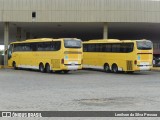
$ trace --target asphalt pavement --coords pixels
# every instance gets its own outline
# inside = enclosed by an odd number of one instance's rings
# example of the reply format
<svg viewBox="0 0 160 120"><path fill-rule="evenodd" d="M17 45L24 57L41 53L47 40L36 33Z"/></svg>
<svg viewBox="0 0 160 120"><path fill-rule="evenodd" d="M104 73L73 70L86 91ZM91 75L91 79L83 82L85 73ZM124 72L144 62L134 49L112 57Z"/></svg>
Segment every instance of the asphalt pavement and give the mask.
<svg viewBox="0 0 160 120"><path fill-rule="evenodd" d="M102 71L96 70L83 70L70 72L69 74L47 73L41 73L37 71L23 70L4 69L0 69L0 95L1 97L0 102L0 106L1 110L20 110L29 110L36 111L40 110L49 111L49 110L54 111L90 111L117 111L140 110L138 111L147 110L151 110L155 111L160 109L160 76L159 72L155 71L141 72L137 72L133 74L128 74L120 73L116 74L112 73L106 73Z"/></svg>

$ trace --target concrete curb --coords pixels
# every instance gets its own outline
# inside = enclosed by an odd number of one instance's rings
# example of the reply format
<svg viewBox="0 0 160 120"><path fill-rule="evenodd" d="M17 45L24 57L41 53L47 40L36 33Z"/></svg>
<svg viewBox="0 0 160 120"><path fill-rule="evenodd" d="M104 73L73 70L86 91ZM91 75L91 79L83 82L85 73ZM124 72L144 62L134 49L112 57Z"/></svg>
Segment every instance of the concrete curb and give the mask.
<svg viewBox="0 0 160 120"><path fill-rule="evenodd" d="M1 65L0 64L0 69L5 68L12 68L12 67Z"/></svg>
<svg viewBox="0 0 160 120"><path fill-rule="evenodd" d="M0 66L0 69L4 68L1 64Z"/></svg>

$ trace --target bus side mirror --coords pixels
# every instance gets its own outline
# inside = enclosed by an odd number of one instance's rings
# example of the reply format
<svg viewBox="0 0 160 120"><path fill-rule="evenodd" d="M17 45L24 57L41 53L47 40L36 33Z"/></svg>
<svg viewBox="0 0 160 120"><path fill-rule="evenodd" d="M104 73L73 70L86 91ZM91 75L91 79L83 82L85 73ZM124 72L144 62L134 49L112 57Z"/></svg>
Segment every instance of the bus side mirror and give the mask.
<svg viewBox="0 0 160 120"><path fill-rule="evenodd" d="M8 49L5 50L5 55L7 55L8 51Z"/></svg>

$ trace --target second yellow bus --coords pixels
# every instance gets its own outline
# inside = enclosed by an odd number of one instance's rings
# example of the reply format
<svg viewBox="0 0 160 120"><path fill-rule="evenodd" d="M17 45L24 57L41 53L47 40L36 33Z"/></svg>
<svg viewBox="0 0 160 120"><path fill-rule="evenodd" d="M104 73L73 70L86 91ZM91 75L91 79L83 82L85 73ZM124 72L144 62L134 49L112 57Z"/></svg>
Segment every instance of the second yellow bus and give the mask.
<svg viewBox="0 0 160 120"><path fill-rule="evenodd" d="M83 67L86 68L93 68L102 69L106 71L107 72L111 71L116 73L116 72L120 71L124 71L129 73L133 73L135 71L151 70L152 66L153 54L153 46L151 41L147 40L128 40L108 39L102 39L100 40L92 40L84 42L83 43L83 50L84 54L83 59Z"/></svg>

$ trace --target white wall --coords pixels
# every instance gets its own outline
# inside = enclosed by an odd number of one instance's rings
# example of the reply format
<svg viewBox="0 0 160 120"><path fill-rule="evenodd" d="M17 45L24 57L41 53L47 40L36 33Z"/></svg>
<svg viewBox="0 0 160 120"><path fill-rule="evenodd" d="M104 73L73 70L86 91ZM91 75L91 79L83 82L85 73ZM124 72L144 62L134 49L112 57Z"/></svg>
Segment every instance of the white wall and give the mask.
<svg viewBox="0 0 160 120"><path fill-rule="evenodd" d="M32 16L31 18L32 11L36 11L37 15L35 22L156 22L160 23L160 1L146 0L0 0L0 21L5 21L26 22L32 22Z"/></svg>

